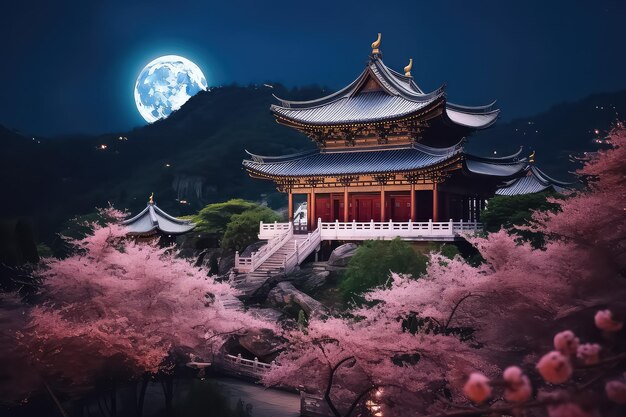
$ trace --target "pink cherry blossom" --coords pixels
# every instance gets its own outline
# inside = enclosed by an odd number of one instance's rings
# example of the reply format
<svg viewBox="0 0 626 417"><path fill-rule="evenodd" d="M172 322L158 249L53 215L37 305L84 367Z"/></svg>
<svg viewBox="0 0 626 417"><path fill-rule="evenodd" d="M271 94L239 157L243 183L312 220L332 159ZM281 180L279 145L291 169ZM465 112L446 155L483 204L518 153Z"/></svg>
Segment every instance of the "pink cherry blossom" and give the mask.
<svg viewBox="0 0 626 417"><path fill-rule="evenodd" d="M28 347L41 370L45 373L69 380L76 384L89 383L97 373L117 369L132 374L147 372L153 373L166 368L164 360L174 351L182 350L210 360L228 333L263 327L274 328L275 324L265 323L240 309L231 309L224 306L238 294L228 283L218 282L183 258L177 257L173 248L161 248L153 244L139 243L126 239L126 229L119 223L124 214L111 208L102 212L114 221L103 226L95 225L92 235L72 242L78 249L75 254L64 259L49 259L40 273L43 281L39 296L43 303L33 308L30 315Z"/></svg>
<svg viewBox="0 0 626 417"><path fill-rule="evenodd" d="M596 365L599 361L599 354L601 350L601 346L598 344L586 343L588 344L582 344L578 347L576 357L585 365Z"/></svg>
<svg viewBox="0 0 626 417"><path fill-rule="evenodd" d="M557 333L554 337L554 348L563 354L567 356L572 356L576 355L577 349L579 345L579 340L571 330L567 330Z"/></svg>
<svg viewBox="0 0 626 417"><path fill-rule="evenodd" d="M605 391L608 398L613 402L619 404L626 404L626 382L619 380L613 380L605 383Z"/></svg>
<svg viewBox="0 0 626 417"><path fill-rule="evenodd" d="M573 370L569 359L558 351L551 351L543 356L537 364L537 369L545 381L555 384L559 384L567 381L571 377Z"/></svg>
<svg viewBox="0 0 626 417"><path fill-rule="evenodd" d="M511 366L506 368L503 374L503 378L506 384L504 396L507 401L517 403L529 400L532 394L532 386L529 379L518 366Z"/></svg>
<svg viewBox="0 0 626 417"><path fill-rule="evenodd" d="M614 319L611 310L601 310L596 313L595 318L595 323L598 328L604 331L609 332L617 332L621 330L623 326L623 322Z"/></svg>
<svg viewBox="0 0 626 417"><path fill-rule="evenodd" d="M482 404L490 397L492 393L492 389L489 378L482 374L477 372L475 372L470 374L468 380L464 386L463 390L466 397L472 401L477 404Z"/></svg>
<svg viewBox="0 0 626 417"><path fill-rule="evenodd" d="M549 417L594 417L594 414L586 411L578 405L574 403L567 403L561 404L548 406L548 413Z"/></svg>

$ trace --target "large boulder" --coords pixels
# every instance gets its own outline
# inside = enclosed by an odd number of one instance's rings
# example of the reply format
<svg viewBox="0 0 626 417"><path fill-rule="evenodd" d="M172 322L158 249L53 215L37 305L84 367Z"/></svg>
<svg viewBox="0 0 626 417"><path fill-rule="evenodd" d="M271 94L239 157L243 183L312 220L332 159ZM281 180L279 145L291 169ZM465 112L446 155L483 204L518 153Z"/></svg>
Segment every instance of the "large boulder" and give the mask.
<svg viewBox="0 0 626 417"><path fill-rule="evenodd" d="M325 285L330 275L325 262L319 262L315 263L310 263L303 266L299 269L291 273L287 278L287 280L291 280L295 287L306 293L314 292Z"/></svg>
<svg viewBox="0 0 626 417"><path fill-rule="evenodd" d="M328 261L328 265L336 267L346 267L348 264L350 259L356 252L358 248L358 245L351 243L346 243L335 248L331 254Z"/></svg>
<svg viewBox="0 0 626 417"><path fill-rule="evenodd" d="M258 330L251 330L239 337L238 341L240 346L241 346L258 358L266 358L275 354L286 347L286 340L275 334L270 329L260 329Z"/></svg>
<svg viewBox="0 0 626 417"><path fill-rule="evenodd" d="M304 293L295 288L291 282L285 281L283 282L279 282L269 293L267 297L268 304L280 307L287 306L295 304L305 311L308 316L317 312L322 311L324 307L321 303Z"/></svg>

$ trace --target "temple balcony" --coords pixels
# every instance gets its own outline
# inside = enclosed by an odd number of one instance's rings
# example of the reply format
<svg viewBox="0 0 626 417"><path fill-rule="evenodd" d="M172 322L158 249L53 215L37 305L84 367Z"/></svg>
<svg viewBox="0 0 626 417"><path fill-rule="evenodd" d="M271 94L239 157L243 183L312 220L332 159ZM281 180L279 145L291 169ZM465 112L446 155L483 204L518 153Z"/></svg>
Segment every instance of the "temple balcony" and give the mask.
<svg viewBox="0 0 626 417"><path fill-rule="evenodd" d="M474 221L455 221L451 219L446 222L414 222L410 221L398 222L391 220L384 222L359 222L355 221L347 222L336 221L332 222L324 222L319 219L315 231L319 232L321 241L339 240L344 241L385 240L392 240L398 237L402 240L411 241L453 241L462 238L463 234L482 231L482 223ZM266 240L272 239L283 234L290 227L290 223L260 223L259 239Z"/></svg>

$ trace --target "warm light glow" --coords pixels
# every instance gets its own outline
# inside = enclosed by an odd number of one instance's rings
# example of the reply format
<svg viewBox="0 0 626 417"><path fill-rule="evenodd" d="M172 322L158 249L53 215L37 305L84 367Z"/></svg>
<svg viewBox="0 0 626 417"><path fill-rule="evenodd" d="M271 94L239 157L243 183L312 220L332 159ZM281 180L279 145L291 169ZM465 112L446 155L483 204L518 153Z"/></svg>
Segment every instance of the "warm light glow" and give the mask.
<svg viewBox="0 0 626 417"><path fill-rule="evenodd" d="M108 146L105 144L101 144L99 148L102 150L106 150Z"/></svg>

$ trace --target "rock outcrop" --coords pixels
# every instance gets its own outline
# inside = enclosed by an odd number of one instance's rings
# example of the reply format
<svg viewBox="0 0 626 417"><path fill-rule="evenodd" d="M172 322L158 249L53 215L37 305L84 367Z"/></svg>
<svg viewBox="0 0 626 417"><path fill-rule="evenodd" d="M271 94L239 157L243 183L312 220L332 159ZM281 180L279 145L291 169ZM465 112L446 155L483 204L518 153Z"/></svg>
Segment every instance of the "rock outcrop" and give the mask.
<svg viewBox="0 0 626 417"><path fill-rule="evenodd" d="M322 304L318 301L297 289L291 282L285 281L283 282L279 282L269 293L267 297L267 302L271 305L278 307L293 305L299 306L309 316L318 312L321 312L324 308Z"/></svg>
<svg viewBox="0 0 626 417"><path fill-rule="evenodd" d="M329 266L338 267L345 267L348 265L349 261L356 252L358 248L358 245L351 243L348 243L341 245L334 249L329 258L328 263Z"/></svg>

